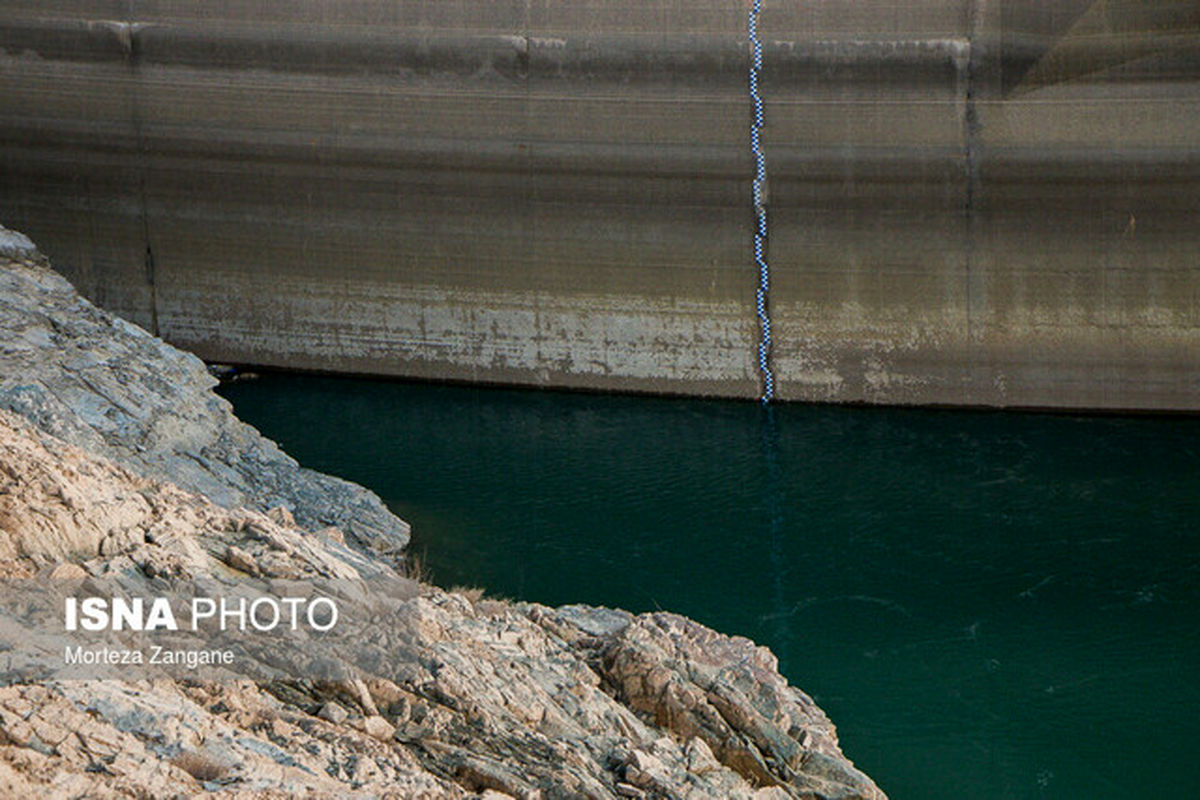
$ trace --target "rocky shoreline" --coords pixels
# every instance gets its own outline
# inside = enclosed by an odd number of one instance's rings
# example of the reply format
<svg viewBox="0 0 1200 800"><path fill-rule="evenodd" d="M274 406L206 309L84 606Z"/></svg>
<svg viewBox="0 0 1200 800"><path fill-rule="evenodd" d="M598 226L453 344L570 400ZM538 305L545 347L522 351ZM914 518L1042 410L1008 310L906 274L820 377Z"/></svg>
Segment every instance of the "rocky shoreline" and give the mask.
<svg viewBox="0 0 1200 800"><path fill-rule="evenodd" d="M0 690L0 795L54 797L188 797L211 792L230 797L813 798L884 798L883 793L842 755L832 723L807 695L787 684L769 650L668 613L642 614L579 606L556 608L469 596L413 581L397 571L409 530L370 491L303 468L231 413L201 361L88 304L54 271L26 238L0 228L0 578L79 588L104 579L130 595L206 582L242 589L302 584L315 592L337 592L349 606L387 605L386 629L353 658L354 675L336 681L293 678L69 680L10 671ZM55 636L15 639L8 625L0 633L8 653L60 646Z"/></svg>

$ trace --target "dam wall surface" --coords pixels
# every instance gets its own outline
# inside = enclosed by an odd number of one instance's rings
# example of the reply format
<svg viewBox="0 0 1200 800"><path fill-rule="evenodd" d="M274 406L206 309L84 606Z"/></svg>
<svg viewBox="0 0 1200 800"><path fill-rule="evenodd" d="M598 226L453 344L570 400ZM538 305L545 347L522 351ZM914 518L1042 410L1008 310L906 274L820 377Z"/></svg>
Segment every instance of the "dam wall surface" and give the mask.
<svg viewBox="0 0 1200 800"><path fill-rule="evenodd" d="M294 368L488 382L744 397L759 396L749 82L748 0L337 0L0 0L0 220L29 234L87 297L207 359ZM766 2L759 16L772 348L776 397L793 400L1200 411L1200 5L1190 2L961 0Z"/></svg>

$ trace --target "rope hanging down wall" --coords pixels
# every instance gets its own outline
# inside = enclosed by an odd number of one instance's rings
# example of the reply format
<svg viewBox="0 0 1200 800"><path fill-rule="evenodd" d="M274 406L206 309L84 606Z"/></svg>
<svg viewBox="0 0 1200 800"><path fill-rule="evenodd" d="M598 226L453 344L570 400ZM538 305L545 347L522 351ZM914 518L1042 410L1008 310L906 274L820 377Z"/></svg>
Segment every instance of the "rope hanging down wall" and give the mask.
<svg viewBox="0 0 1200 800"><path fill-rule="evenodd" d="M752 111L750 134L751 151L755 166L753 185L753 200L755 219L753 246L754 261L759 270L759 284L756 291L756 305L761 334L758 350L759 369L762 377L762 403L769 404L774 396L774 381L770 360L772 342L769 309L769 268L766 251L767 233L767 185L766 162L760 141L760 133L764 124L763 101L757 87L762 65L762 48L757 29L762 0L753 0L748 19L748 27L750 54L749 88Z"/></svg>

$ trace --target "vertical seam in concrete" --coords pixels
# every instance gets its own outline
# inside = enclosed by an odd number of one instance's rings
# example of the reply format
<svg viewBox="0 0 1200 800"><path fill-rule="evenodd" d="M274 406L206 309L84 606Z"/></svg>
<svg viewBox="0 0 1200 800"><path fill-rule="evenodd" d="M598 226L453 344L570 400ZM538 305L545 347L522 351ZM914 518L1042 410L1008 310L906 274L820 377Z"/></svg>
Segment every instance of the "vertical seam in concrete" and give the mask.
<svg viewBox="0 0 1200 800"><path fill-rule="evenodd" d="M760 133L765 123L762 98L757 88L762 66L762 47L757 30L762 0L753 0L748 16L749 56L749 91L751 106L750 147L755 166L752 193L755 221L753 240L753 257L759 273L759 282L756 291L756 309L761 335L758 347L759 368L762 378L762 403L769 404L774 396L774 378L771 366L772 341L769 308L769 266L767 258L768 221L767 216L768 188L765 155L761 146Z"/></svg>
<svg viewBox="0 0 1200 800"><path fill-rule="evenodd" d="M147 152L138 86L139 44L137 40L139 27L136 21L135 0L129 0L124 28L118 34L124 48L129 71L130 115L135 140L139 195L138 199L144 245L144 264L145 276L150 292L150 310L152 331L156 336L160 335L154 255L151 240L148 211L147 170Z"/></svg>
<svg viewBox="0 0 1200 800"><path fill-rule="evenodd" d="M517 74L523 85L522 97L524 106L523 141L517 144L523 149L524 163L524 178L522 182L521 199L525 215L521 243L523 260L532 259L536 220L534 212L534 169L532 149L532 106L530 82L532 68L531 35L531 10L532 0L524 0L520 32L524 50L517 53ZM535 372L535 383L540 382L538 378L542 370L542 293L533 294L534 333L533 337L535 348L533 368ZM524 267L530 270L530 265L526 263Z"/></svg>
<svg viewBox="0 0 1200 800"><path fill-rule="evenodd" d="M979 39L981 31L985 0L972 0L968 5L967 55L965 61L963 138L964 158L964 238L966 323L967 347L971 343L973 335L972 304L972 275L976 244L977 207L980 187L980 145L979 140L980 128L977 105L977 74L981 49Z"/></svg>

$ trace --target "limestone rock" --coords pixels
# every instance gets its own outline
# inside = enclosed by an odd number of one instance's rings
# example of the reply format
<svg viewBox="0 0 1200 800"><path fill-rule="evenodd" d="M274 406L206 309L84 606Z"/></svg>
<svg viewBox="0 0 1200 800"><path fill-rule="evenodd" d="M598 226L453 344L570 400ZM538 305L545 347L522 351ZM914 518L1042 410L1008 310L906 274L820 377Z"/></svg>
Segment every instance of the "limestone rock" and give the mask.
<svg viewBox="0 0 1200 800"><path fill-rule="evenodd" d="M691 773L702 774L718 769L720 765L705 741L698 737L693 737L688 741L685 751L687 762L687 768Z"/></svg>
<svg viewBox="0 0 1200 800"><path fill-rule="evenodd" d="M227 549L225 559L226 563L233 568L249 574L256 574L258 571L258 564L250 554L235 545L230 545Z"/></svg>
<svg viewBox="0 0 1200 800"><path fill-rule="evenodd" d="M382 717L377 715L372 715L363 719L363 729L368 735L385 742L391 740L395 732L395 728Z"/></svg>
<svg viewBox="0 0 1200 800"><path fill-rule="evenodd" d="M88 578L88 573L82 568L75 564L63 562L57 564L50 569L47 576L51 581L80 581Z"/></svg>
<svg viewBox="0 0 1200 800"><path fill-rule="evenodd" d="M328 702L323 705L318 713L319 717L335 724L340 724L348 718L349 714L341 705L335 702Z"/></svg>
<svg viewBox="0 0 1200 800"><path fill-rule="evenodd" d="M357 485L301 467L274 444L234 417L230 404L211 391L216 382L199 359L98 308L80 296L65 279L40 264L44 260L25 236L0 228L0 332L0 406L20 414L48 433L115 461L143 476L168 480L186 490L203 494L221 506L274 510L280 524L291 524L284 516L294 516L300 526L312 531L335 525L361 547L394 554L407 546L409 526L390 513L376 495Z"/></svg>
<svg viewBox="0 0 1200 800"><path fill-rule="evenodd" d="M19 261L40 258L37 250L32 241L22 233L8 229L0 224L0 259Z"/></svg>

